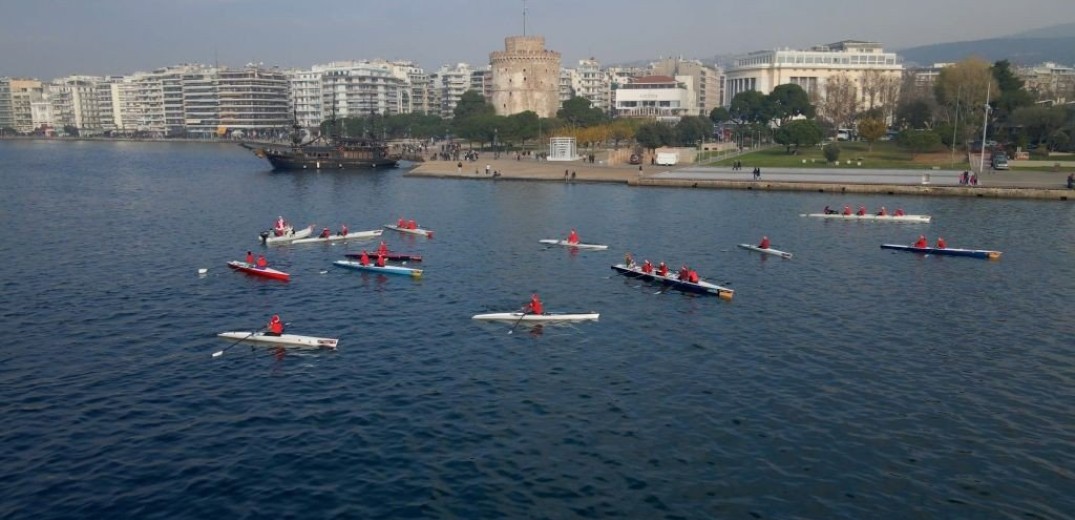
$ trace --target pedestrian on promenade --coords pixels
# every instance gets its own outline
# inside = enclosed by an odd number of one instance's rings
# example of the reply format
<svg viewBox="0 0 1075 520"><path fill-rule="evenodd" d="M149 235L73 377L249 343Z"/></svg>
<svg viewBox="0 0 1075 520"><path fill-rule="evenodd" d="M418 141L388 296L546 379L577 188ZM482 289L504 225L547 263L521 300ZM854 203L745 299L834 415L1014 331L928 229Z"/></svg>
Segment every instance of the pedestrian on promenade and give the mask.
<svg viewBox="0 0 1075 520"><path fill-rule="evenodd" d="M1067 188L1070 189L1075 189L1075 173L1071 173L1067 178Z"/></svg>

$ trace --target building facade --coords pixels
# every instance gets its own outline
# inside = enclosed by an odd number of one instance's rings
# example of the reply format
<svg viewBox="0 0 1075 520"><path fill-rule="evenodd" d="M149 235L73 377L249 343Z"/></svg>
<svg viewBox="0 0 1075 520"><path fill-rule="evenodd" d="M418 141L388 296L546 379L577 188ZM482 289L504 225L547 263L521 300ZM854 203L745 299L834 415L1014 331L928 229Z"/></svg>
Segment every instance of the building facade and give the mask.
<svg viewBox="0 0 1075 520"><path fill-rule="evenodd" d="M723 104L728 107L736 94L751 90L769 94L775 87L785 84L797 84L823 106L829 93L827 87L837 79L850 81L853 88L854 103L858 110L870 109L886 103L895 103L904 67L896 54L885 52L880 44L874 42L842 41L805 50L784 49L754 52L736 59L725 71Z"/></svg>
<svg viewBox="0 0 1075 520"><path fill-rule="evenodd" d="M492 52L490 56L490 66L492 70L492 93L491 98L496 114L506 116L531 111L543 118L554 117L560 106L560 89L561 53L545 49L544 36L512 36L505 38L505 50Z"/></svg>
<svg viewBox="0 0 1075 520"><path fill-rule="evenodd" d="M682 117L698 115L697 101L688 85L692 78L684 76L677 78L665 76L643 76L634 78L630 82L620 85L615 91L615 113L616 117L650 118L666 122L678 122Z"/></svg>
<svg viewBox="0 0 1075 520"><path fill-rule="evenodd" d="M1062 104L1075 100L1075 68L1050 62L1028 67L1020 67L1015 70L1015 74L1024 81L1026 90L1032 93L1037 101L1045 103Z"/></svg>
<svg viewBox="0 0 1075 520"><path fill-rule="evenodd" d="M676 77L686 76L691 78L690 85L693 89L699 115L707 116L714 109L723 105L721 76L721 72L714 66L707 65L697 60L685 60L681 58L668 58L650 64L649 74Z"/></svg>

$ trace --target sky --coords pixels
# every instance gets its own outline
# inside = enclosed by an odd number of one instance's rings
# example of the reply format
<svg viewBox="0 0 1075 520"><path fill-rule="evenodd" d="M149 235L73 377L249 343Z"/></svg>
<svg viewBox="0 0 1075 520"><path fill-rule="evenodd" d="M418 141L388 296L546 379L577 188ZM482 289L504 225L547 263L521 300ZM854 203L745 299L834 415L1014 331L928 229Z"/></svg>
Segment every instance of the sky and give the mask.
<svg viewBox="0 0 1075 520"><path fill-rule="evenodd" d="M503 49L504 36L523 34L523 0L2 0L0 27L0 76L29 77L46 80L73 74L120 75L183 63L197 63L241 66L248 63L303 68L332 61L382 58L411 60L431 72L443 65L465 62L475 66L487 65L489 52ZM850 39L877 41L892 50L934 43L984 39L1075 21L1073 0L866 0L857 2L845 0L527 0L526 34L545 36L546 47L561 53L564 67L591 56L605 65L673 56L700 58L785 47L798 48Z"/></svg>

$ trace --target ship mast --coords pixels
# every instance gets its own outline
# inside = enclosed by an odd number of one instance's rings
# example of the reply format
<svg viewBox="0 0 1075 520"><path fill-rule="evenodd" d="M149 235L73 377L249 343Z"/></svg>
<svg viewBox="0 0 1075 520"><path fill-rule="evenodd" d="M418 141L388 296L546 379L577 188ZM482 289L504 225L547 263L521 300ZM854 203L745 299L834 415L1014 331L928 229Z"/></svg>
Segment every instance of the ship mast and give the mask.
<svg viewBox="0 0 1075 520"><path fill-rule="evenodd" d="M523 20L523 36L526 36L526 21L527 13L526 4L526 0L522 0L523 8L523 12L522 10Z"/></svg>

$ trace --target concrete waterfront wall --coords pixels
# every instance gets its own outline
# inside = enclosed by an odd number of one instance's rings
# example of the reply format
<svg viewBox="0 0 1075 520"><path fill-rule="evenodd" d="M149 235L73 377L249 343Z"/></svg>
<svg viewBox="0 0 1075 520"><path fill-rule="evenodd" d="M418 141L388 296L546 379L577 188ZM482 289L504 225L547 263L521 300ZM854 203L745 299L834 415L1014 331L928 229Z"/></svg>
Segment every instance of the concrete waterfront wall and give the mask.
<svg viewBox="0 0 1075 520"><path fill-rule="evenodd" d="M802 183L796 182L761 182L647 178L628 179L628 184L634 186L722 189L734 189L768 191L806 191L824 193L854 193L902 195L937 196L988 198L1028 199L1066 201L1075 201L1075 190L1030 188L994 187L954 187L910 185Z"/></svg>

